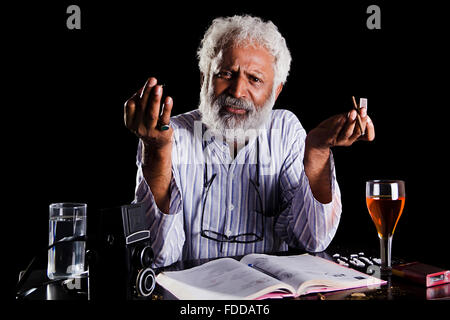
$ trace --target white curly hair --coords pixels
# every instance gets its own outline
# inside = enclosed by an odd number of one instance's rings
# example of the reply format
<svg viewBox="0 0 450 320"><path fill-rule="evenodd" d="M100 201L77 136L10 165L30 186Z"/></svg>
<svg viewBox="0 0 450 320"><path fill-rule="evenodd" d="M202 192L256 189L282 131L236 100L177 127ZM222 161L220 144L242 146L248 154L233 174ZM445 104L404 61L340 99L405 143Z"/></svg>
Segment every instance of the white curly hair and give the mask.
<svg viewBox="0 0 450 320"><path fill-rule="evenodd" d="M206 80L217 67L222 57L222 53L226 46L234 45L238 46L243 43L253 45L259 45L264 47L274 56L274 86L285 83L289 72L292 58L284 38L278 30L278 28L270 21L265 22L261 18L248 15L237 15L230 17L220 17L213 20L210 26L207 30L200 44L197 54L199 62L199 68Z"/></svg>

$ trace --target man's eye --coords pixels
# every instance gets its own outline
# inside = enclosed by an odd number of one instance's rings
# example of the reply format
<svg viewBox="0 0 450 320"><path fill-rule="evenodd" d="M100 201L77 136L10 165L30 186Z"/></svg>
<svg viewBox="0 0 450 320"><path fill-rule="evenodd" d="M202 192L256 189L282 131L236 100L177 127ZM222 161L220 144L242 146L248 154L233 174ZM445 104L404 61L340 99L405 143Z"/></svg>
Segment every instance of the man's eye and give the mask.
<svg viewBox="0 0 450 320"><path fill-rule="evenodd" d="M230 79L232 77L232 73L227 71L222 71L217 74L217 75L219 78Z"/></svg>
<svg viewBox="0 0 450 320"><path fill-rule="evenodd" d="M254 76L251 76L250 79L254 82L259 83L263 81L259 78Z"/></svg>

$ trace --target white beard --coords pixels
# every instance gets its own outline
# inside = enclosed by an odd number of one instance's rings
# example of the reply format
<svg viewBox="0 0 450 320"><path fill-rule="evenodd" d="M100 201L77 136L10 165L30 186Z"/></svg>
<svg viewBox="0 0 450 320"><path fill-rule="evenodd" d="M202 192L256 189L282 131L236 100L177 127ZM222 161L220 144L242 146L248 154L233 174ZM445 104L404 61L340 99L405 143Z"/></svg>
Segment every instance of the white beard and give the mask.
<svg viewBox="0 0 450 320"><path fill-rule="evenodd" d="M219 134L229 142L243 139L245 137L250 139L258 135L258 130L262 128L270 117L271 112L275 102L275 87L274 85L271 94L264 104L260 107L256 107L253 103L247 100L234 98L226 94L223 94L215 99L212 88L204 83L200 95L200 103L199 108L202 115L202 122L215 134ZM228 113L224 108L225 105L232 105L248 111L244 115ZM228 100L229 103L224 102Z"/></svg>

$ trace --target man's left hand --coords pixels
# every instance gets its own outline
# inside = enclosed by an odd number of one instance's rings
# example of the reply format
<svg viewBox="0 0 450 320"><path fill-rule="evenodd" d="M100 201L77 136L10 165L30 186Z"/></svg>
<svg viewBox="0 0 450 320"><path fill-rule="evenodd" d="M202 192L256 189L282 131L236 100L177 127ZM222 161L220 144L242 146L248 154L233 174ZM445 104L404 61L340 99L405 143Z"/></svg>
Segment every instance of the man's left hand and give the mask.
<svg viewBox="0 0 450 320"><path fill-rule="evenodd" d="M362 127L365 131L363 135L357 121L357 110L352 110L347 113L335 115L323 121L315 128L308 133L307 140L309 147L312 147L322 149L338 146L351 146L354 142L359 140L368 141L374 140L375 136L375 131L373 123L368 115L367 116L366 107L359 110Z"/></svg>

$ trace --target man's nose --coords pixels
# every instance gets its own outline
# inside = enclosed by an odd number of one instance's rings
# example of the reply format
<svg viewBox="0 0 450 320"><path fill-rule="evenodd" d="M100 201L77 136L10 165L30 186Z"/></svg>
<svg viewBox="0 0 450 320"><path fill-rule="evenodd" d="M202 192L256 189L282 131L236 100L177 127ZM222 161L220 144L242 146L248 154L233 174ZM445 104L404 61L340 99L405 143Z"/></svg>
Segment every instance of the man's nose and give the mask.
<svg viewBox="0 0 450 320"><path fill-rule="evenodd" d="M241 75L237 75L233 80L229 88L229 92L233 97L238 98L245 98L246 96L247 86L245 79Z"/></svg>

